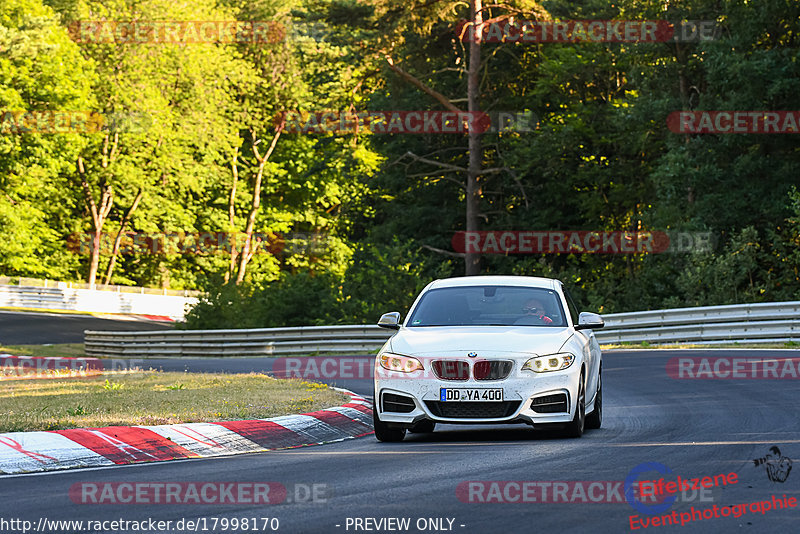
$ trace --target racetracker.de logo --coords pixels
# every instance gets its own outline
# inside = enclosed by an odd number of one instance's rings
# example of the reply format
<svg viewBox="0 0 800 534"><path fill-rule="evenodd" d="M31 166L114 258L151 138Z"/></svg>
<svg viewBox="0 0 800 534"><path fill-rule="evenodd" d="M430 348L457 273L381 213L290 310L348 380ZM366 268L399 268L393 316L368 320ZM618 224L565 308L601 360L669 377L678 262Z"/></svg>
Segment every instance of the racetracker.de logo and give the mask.
<svg viewBox="0 0 800 534"><path fill-rule="evenodd" d="M109 43L124 44L157 44L168 43L191 44L224 43L247 43L260 44L281 42L285 37L286 31L282 24L274 21L93 21L85 20L73 22L68 28L69 34L75 42L83 44Z"/></svg>
<svg viewBox="0 0 800 534"><path fill-rule="evenodd" d="M282 125L284 133L295 134L354 134L358 133L385 134L465 134L470 132L489 133L529 132L536 128L537 120L532 112L465 112L443 111L326 111L308 112L284 111L275 116L274 123L277 128Z"/></svg>
<svg viewBox="0 0 800 534"><path fill-rule="evenodd" d="M800 133L800 111L676 111L669 114L667 121L667 126L671 132L679 134L793 134Z"/></svg>
<svg viewBox="0 0 800 534"><path fill-rule="evenodd" d="M582 20L548 21L522 20L513 18L481 24L481 33L475 31L474 26L467 21L461 21L456 28L456 34L463 42L504 43L561 43L606 42L648 43L663 42L690 42L707 41L715 39L719 33L715 21L682 21L674 23L664 20L642 21L608 20Z"/></svg>
<svg viewBox="0 0 800 534"><path fill-rule="evenodd" d="M109 370L108 361L94 358L51 357L19 356L8 354L0 354L0 380L35 379L52 378L50 379L75 378L100 375L104 370Z"/></svg>
<svg viewBox="0 0 800 534"><path fill-rule="evenodd" d="M65 134L69 133L88 134L102 132L119 132L140 133L146 131L152 124L152 118L144 113L128 112L108 113L104 114L92 111L66 110L0 110L0 135L45 134Z"/></svg>
<svg viewBox="0 0 800 534"><path fill-rule="evenodd" d="M371 356L288 357L275 359L271 372L273 376L283 378L299 378L307 380L354 379L391 379L416 381L421 380L452 380L466 373L480 379L486 379L491 371L490 361L479 357L471 360L471 365L464 360L444 359L438 356L406 356L385 352L378 358ZM384 333L380 333L375 337L375 341L384 341L388 336Z"/></svg>
<svg viewBox="0 0 800 534"><path fill-rule="evenodd" d="M315 357L289 357L279 358L274 361L272 369L272 375L282 378L323 379L373 379L375 356L351 357L346 356L328 357Z"/></svg>
<svg viewBox="0 0 800 534"><path fill-rule="evenodd" d="M656 231L650 232L596 231L490 231L468 232L461 231L454 234L451 243L454 250L461 253L501 254L637 254L673 252L709 252L712 248L711 232L689 232L669 233Z"/></svg>
<svg viewBox="0 0 800 534"><path fill-rule="evenodd" d="M669 377L675 379L800 379L800 357L763 357L759 358L745 357L674 357L669 359L666 365L666 370Z"/></svg>
<svg viewBox="0 0 800 534"><path fill-rule="evenodd" d="M95 505L179 505L227 505L234 504L269 505L287 502L302 503L325 503L332 497L331 488L325 483L296 483L287 485L277 482L224 482L197 481L193 482L76 482L69 487L69 497L73 503Z"/></svg>
<svg viewBox="0 0 800 534"><path fill-rule="evenodd" d="M247 240L247 234L242 232L193 232L153 233L127 232L119 234L103 232L99 234L87 233L73 233L67 237L67 249L76 254L89 255L95 247L104 255L115 253L123 255L154 254L172 255L177 254L212 254L229 253L233 250L242 250ZM253 232L250 237L250 254L269 254L276 255L282 251L285 243L284 237L271 232Z"/></svg>
<svg viewBox="0 0 800 534"><path fill-rule="evenodd" d="M517 504L534 503L596 503L617 504L626 503L624 481L463 481L456 486L456 495L459 501L466 503L513 503ZM641 502L662 503L665 499L665 495L640 494L639 485L634 485L632 490L636 499Z"/></svg>

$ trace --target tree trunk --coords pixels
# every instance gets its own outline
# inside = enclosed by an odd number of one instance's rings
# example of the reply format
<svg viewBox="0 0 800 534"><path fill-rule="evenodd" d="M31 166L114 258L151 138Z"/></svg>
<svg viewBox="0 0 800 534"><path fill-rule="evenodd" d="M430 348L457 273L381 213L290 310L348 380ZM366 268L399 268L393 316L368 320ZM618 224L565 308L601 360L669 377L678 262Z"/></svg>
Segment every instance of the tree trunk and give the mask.
<svg viewBox="0 0 800 534"><path fill-rule="evenodd" d="M231 162L231 166L233 179L230 193L228 210L229 214L229 219L228 236L231 248L231 253L229 266L224 279L227 284L235 272L238 254L235 237L235 200L238 182L238 161L239 147L234 148L234 154Z"/></svg>
<svg viewBox="0 0 800 534"><path fill-rule="evenodd" d="M468 165L466 171L466 183L462 184L466 192L465 225L467 232L478 232L482 192L480 178L484 173L482 166L483 155L481 138L482 132L474 124L482 121L475 120L480 112L479 99L480 82L479 84L481 56L480 49L482 39L483 11L482 0L470 0L471 18L469 32L469 55L467 77L468 112L472 118L468 134ZM446 108L456 112L462 112L447 97L429 87L419 80L396 65L391 57L387 56L386 60L390 68L413 85L434 98ZM464 255L465 261L465 275L471 276L480 274L480 252L468 252ZM452 166L431 161L408 152L415 160L422 161L444 168L452 169ZM438 252L439 249L428 248Z"/></svg>
<svg viewBox="0 0 800 534"><path fill-rule="evenodd" d="M480 133L477 128L470 127L468 142L469 159L466 186L466 232L477 232L481 193L479 178L481 171L482 147ZM470 52L467 83L468 97L468 111L474 119L476 113L480 111L478 99L479 95L480 43L482 36L482 0L471 0L471 14L473 35L469 48ZM480 253L467 251L465 255L465 276L472 276L480 274Z"/></svg>
<svg viewBox="0 0 800 534"><path fill-rule="evenodd" d="M236 280L236 284L240 284L245 278L246 268L253 253L252 246L252 236L255 224L255 220L260 207L260 201L261 187L263 176L263 169L266 162L266 158L257 158L259 162L257 173L254 182L251 208L249 213L245 230L245 238L239 258L239 266Z"/></svg>
<svg viewBox="0 0 800 534"><path fill-rule="evenodd" d="M77 170L84 193L84 199L92 219L93 229L93 239L89 269L88 282L91 286L95 286L99 265L101 248L102 230L113 203L113 189L104 176L100 185L101 190L100 205L96 203L87 178L83 158L79 156L76 163ZM103 143L101 158L101 167L105 170L114 162L118 153L119 143L119 134L115 132L112 141L109 133L106 133Z"/></svg>
<svg viewBox="0 0 800 534"><path fill-rule="evenodd" d="M254 154L258 162L258 166L253 191L253 198L249 215L245 231L245 238L239 260L239 269L237 274L236 285L240 284L244 280L247 266L252 257L255 252L255 248L252 243L252 235L254 230L256 217L260 207L261 186L263 177L263 171L266 164L274 149L283 130L284 123L281 123L277 129L274 135L270 145L263 157L259 155L257 146L258 142L254 141L253 146ZM253 137L255 140L255 133Z"/></svg>
<svg viewBox="0 0 800 534"><path fill-rule="evenodd" d="M679 81L679 88L683 109L688 110L693 109L690 97L690 82L687 77L688 63L688 57L689 53L687 49L682 47L681 43L675 43L675 57L679 67L678 71ZM695 202L695 191L691 184L687 184L687 203L690 205ZM691 135L687 132L684 137L684 143L688 146L691 139Z"/></svg>
<svg viewBox="0 0 800 534"><path fill-rule="evenodd" d="M79 156L77 162L77 169L80 179L86 203L92 218L93 230L92 234L93 238L90 260L89 273L87 282L93 287L96 283L97 273L98 271L101 247L102 229L112 206L113 202L113 195L111 186L107 184L101 185L101 197L99 207L92 194L86 175L83 159Z"/></svg>
<svg viewBox="0 0 800 534"><path fill-rule="evenodd" d="M118 231L115 238L112 254L108 264L104 281L104 286L108 287L110 281L119 251L122 235L133 213L137 207L143 195L143 189L140 187L132 204L123 217Z"/></svg>

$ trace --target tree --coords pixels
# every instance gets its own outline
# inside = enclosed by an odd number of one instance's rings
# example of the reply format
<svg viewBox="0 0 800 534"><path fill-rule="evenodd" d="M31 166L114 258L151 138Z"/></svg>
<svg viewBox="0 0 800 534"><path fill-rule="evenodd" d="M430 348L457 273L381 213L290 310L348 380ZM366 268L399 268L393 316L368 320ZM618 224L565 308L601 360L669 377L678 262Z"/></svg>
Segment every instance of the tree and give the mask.
<svg viewBox="0 0 800 534"><path fill-rule="evenodd" d="M405 16L411 22L403 28L407 33L410 28L434 38L446 33L450 34L450 44L455 51L457 42L466 41L468 45L463 55L447 53L444 58L437 58L436 63L446 59L439 72L456 72L459 77L465 78L465 83L446 83L448 89L466 93L467 111L474 119L485 110L481 103L482 97L486 96L486 81L489 70L488 61L482 61L484 22L495 24L517 15L539 16L544 12L536 2L518 2L484 5L483 0L469 0L469 19L461 28L461 35L456 34L456 18L451 16L463 13L463 4L444 1L406 4L405 9L397 4L375 2L382 14L381 27L385 27L387 20L401 20ZM479 221L487 217L484 197L487 181L494 174L514 171L504 166L497 167L486 164L492 158L485 153L482 141L484 133L480 127L468 128L468 140L466 149L467 165L459 165L452 161L442 161L407 150L397 162L406 162L405 168L409 168L408 160L422 164L429 170L411 175L443 178L456 184L464 198L464 229L470 233L479 230ZM395 55L408 55L413 49L415 62L429 70L431 64L429 50L423 51L413 38L407 35L399 36L397 30L381 52L385 54L388 67L414 88L423 92L446 109L458 113L464 111L455 104L463 99L448 98L445 92L433 86L434 75L426 74L427 82L396 62ZM480 254L470 250L464 254L448 252L426 244L429 250L453 256L464 256L466 275L480 274ZM462 180L454 179L447 174L456 172L463 175Z"/></svg>
<svg viewBox="0 0 800 534"><path fill-rule="evenodd" d="M101 238L114 211L114 203L118 204L115 243L106 272L106 284L111 280L119 248L119 238L130 223L154 232L193 231L195 222L186 196L204 191L207 183L219 179L219 165L233 146L235 137L234 105L230 85L249 76L246 64L238 59L232 47L212 44L89 42L82 43L84 54L97 64L100 77L93 90L105 116L120 119L121 124L101 133L87 136L88 146L77 159L76 174L90 216L93 241L87 277L90 284L95 283L101 260ZM71 18L90 20L110 10L116 19L218 21L230 17L223 11L198 5L190 8L161 0L150 0L133 7L124 2L96 2L91 0L79 3L75 12L65 12L66 24L73 22ZM136 216L139 207L146 209L141 218Z"/></svg>
<svg viewBox="0 0 800 534"><path fill-rule="evenodd" d="M93 63L82 58L78 46L72 42L53 11L38 0L1 0L0 5L0 142L0 272L7 275L38 276L62 278L70 277L77 265L67 249L67 236L78 229L74 222L75 204L64 179L66 173L71 172L76 156L85 145L85 138L74 133L56 133L54 118L56 112L74 112L77 118L93 107L94 98L87 86L96 78ZM38 125L36 119L27 120L25 112L43 119Z"/></svg>

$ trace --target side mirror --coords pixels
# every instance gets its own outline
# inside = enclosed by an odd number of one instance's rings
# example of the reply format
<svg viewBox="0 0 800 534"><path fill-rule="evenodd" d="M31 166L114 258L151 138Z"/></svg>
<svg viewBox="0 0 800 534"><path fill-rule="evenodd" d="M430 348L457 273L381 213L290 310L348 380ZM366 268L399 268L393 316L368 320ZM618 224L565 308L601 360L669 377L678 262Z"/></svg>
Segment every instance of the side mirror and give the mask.
<svg viewBox="0 0 800 534"><path fill-rule="evenodd" d="M380 327L396 330L400 329L400 317L401 317L399 312L389 312L381 316L377 324Z"/></svg>
<svg viewBox="0 0 800 534"><path fill-rule="evenodd" d="M604 327L604 321L600 315L595 313L587 312L581 312L579 316L578 324L574 327L576 330L593 329L599 329Z"/></svg>

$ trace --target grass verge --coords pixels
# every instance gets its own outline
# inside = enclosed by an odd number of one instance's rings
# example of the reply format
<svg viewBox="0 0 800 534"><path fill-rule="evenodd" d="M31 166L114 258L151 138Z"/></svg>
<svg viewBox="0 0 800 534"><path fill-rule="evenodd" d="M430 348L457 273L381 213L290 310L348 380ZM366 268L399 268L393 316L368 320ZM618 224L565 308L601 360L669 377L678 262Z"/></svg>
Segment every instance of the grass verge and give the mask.
<svg viewBox="0 0 800 534"><path fill-rule="evenodd" d="M118 425L149 425L263 418L313 411L343 404L350 398L321 384L306 382L299 379L278 380L263 374L222 374L148 371L134 371L96 377L40 380L7 380L0 382L0 432L47 430Z"/></svg>
<svg viewBox="0 0 800 534"><path fill-rule="evenodd" d="M9 353L13 355L18 355L44 357L70 357L81 358L86 357L83 343L70 343L68 344L21 345L16 345L0 346L0 353Z"/></svg>

